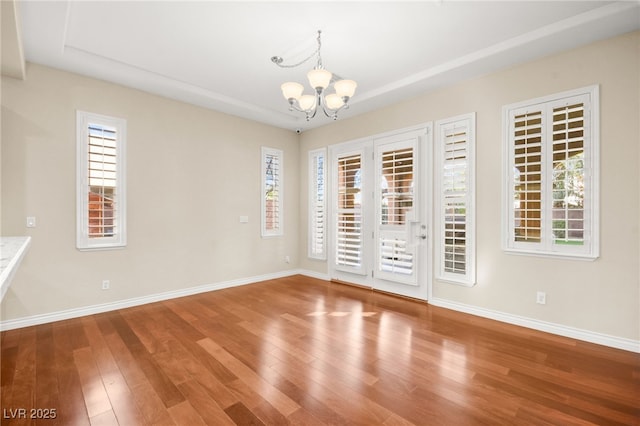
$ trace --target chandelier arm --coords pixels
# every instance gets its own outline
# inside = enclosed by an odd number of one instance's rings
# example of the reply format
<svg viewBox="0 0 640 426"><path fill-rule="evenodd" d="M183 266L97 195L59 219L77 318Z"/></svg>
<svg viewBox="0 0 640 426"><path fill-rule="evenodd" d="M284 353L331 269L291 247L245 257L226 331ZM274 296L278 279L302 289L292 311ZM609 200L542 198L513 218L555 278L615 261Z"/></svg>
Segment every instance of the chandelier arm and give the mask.
<svg viewBox="0 0 640 426"><path fill-rule="evenodd" d="M307 110L306 115L306 120L309 121L310 121L310 119L314 118L317 112L318 108L317 107L313 110L313 114L309 115L309 113Z"/></svg>
<svg viewBox="0 0 640 426"><path fill-rule="evenodd" d="M306 111L298 107L300 106L296 105L298 104L296 100L292 98L293 99L289 100L289 110L292 111L296 111L306 113Z"/></svg>
<svg viewBox="0 0 640 426"><path fill-rule="evenodd" d="M289 100L289 110L291 111L295 111L303 113L305 113L307 122L311 120L310 119L314 118L317 112L318 108L319 107L314 108L313 112L314 113L310 115L308 110L304 110L302 109L298 106L298 102L294 99L293 98ZM322 106L323 110L324 112L324 106L323 108ZM320 102L319 100L316 102Z"/></svg>
<svg viewBox="0 0 640 426"><path fill-rule="evenodd" d="M316 93L316 106L313 110L313 112L310 116L309 111L304 111L306 114L306 120L309 121L316 116L319 107L321 107L321 99L322 99L321 95L322 91L320 91Z"/></svg>
<svg viewBox="0 0 640 426"><path fill-rule="evenodd" d="M335 112L327 107L323 101L319 99L318 103L321 104L318 106L320 106L323 112L326 117L332 118L335 120L337 117L337 111L335 111ZM331 116L328 111L330 111L332 112Z"/></svg>
<svg viewBox="0 0 640 426"><path fill-rule="evenodd" d="M336 120L337 118L337 114L335 113L331 114L333 115L328 114L326 109L325 109L323 105L322 109L326 117L333 118L331 119Z"/></svg>
<svg viewBox="0 0 640 426"><path fill-rule="evenodd" d="M323 112L328 118L332 118L333 120L337 120L337 115L341 110L349 108L348 99L350 98L344 97L343 98L344 103L337 109L331 109L327 107L322 97L318 94L318 106L322 107Z"/></svg>

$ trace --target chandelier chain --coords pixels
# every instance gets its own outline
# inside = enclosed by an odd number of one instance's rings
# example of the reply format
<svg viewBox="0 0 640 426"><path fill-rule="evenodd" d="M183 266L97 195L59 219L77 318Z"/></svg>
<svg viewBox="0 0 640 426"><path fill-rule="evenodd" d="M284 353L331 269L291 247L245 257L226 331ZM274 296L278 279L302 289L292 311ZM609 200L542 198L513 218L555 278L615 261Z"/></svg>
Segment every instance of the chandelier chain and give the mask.
<svg viewBox="0 0 640 426"><path fill-rule="evenodd" d="M301 61L294 64L283 64L283 58L278 56L272 56L271 61L281 68L294 68L300 66L308 61L316 55L318 56L317 63L317 67L318 69L322 68L322 60L320 55L321 43L321 32L322 31L318 30L317 42L318 46L316 50L311 54L307 57Z"/></svg>

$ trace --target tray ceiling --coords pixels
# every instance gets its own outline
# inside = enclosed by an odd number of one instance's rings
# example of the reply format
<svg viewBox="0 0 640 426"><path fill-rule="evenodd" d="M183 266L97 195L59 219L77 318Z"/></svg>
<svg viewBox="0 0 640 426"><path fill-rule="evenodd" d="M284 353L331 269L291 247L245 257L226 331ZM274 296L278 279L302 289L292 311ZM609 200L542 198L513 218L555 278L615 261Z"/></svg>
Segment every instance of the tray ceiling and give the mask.
<svg viewBox="0 0 640 426"><path fill-rule="evenodd" d="M29 61L90 76L287 129L307 129L331 122L322 118L306 122L302 114L288 111L288 106L280 91L280 84L286 81L297 81L307 86L306 72L314 66L313 60L293 70L278 68L269 59L275 55L282 56L287 63L301 60L315 50L316 30L322 30L322 57L325 68L343 77L356 80L359 86L348 110L341 112L340 118L356 115L450 84L591 42L640 28L640 7L638 2L560 1L442 1L403 2L254 2L124 1L110 2L88 1L26 1L17 3L25 58Z"/></svg>

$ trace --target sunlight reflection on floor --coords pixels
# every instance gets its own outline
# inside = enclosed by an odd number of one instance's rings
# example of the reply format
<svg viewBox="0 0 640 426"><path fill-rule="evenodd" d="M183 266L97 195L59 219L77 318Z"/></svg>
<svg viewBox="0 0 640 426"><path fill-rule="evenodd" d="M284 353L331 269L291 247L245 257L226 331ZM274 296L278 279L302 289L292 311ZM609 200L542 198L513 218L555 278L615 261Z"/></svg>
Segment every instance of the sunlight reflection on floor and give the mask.
<svg viewBox="0 0 640 426"><path fill-rule="evenodd" d="M306 316L318 317L323 316L342 317L351 315L365 317L371 317L377 315L377 312L355 312L335 311L331 312L323 311L317 311L306 314Z"/></svg>
<svg viewBox="0 0 640 426"><path fill-rule="evenodd" d="M470 374L470 371L467 367L467 359L465 347L457 343L445 340L442 344L441 361L439 366L442 375L458 382L466 384Z"/></svg>

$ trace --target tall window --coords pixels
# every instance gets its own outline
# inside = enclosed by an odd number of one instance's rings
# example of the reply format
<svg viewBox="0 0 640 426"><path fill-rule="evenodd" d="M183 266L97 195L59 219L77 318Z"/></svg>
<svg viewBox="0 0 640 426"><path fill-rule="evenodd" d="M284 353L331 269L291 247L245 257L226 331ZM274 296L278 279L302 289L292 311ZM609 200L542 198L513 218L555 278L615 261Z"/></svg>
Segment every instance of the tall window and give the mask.
<svg viewBox="0 0 640 426"><path fill-rule="evenodd" d="M436 122L436 212L436 256L438 265L436 271L438 278L449 281L472 286L475 282L475 118L475 113L443 120Z"/></svg>
<svg viewBox="0 0 640 426"><path fill-rule="evenodd" d="M339 269L348 270L360 270L363 265L362 252L363 246L362 223L362 153L357 153L341 154L337 160L337 189L335 197L337 197L337 225L335 258L335 264Z"/></svg>
<svg viewBox="0 0 640 426"><path fill-rule="evenodd" d="M504 107L503 111L505 132L504 143L508 161L506 171L505 210L508 222L505 249L509 251L536 254L593 258L598 257L598 210L597 206L598 174L598 86L590 87Z"/></svg>
<svg viewBox="0 0 640 426"><path fill-rule="evenodd" d="M126 245L125 148L126 136L126 121L122 119L79 111L77 111L77 178L78 184L77 199L77 248L83 250L122 247Z"/></svg>
<svg viewBox="0 0 640 426"><path fill-rule="evenodd" d="M310 201L309 210L309 242L308 257L318 259L326 259L326 162L326 153L324 149L309 152L309 197Z"/></svg>
<svg viewBox="0 0 640 426"><path fill-rule="evenodd" d="M283 191L282 187L283 179L283 152L280 150L264 147L262 149L262 169L261 173L262 177L261 221L262 237L279 236L283 234L283 218L282 209Z"/></svg>

